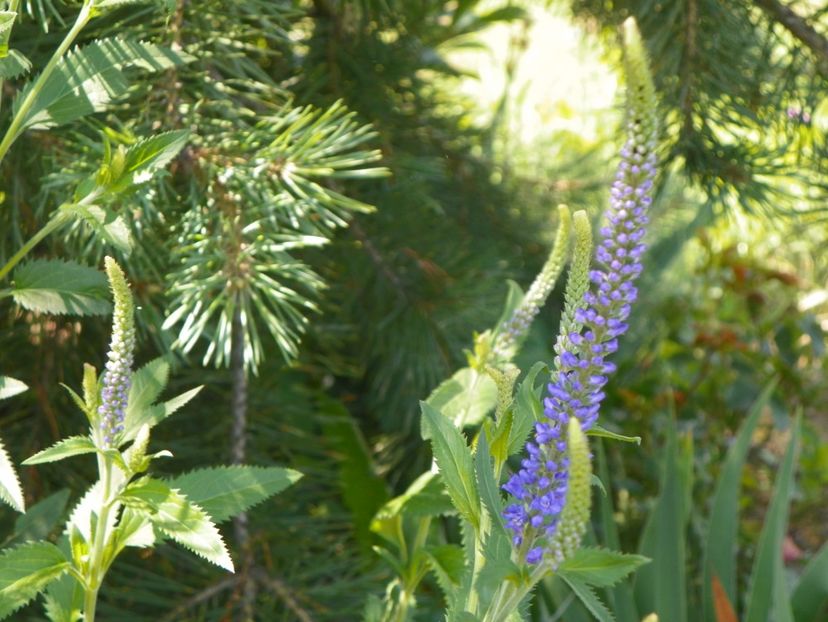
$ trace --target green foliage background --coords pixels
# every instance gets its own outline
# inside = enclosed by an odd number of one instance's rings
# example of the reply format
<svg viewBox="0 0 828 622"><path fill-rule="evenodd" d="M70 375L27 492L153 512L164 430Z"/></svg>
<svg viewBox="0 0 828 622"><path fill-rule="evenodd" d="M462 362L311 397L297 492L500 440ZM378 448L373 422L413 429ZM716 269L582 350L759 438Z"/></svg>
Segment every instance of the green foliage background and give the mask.
<svg viewBox="0 0 828 622"><path fill-rule="evenodd" d="M461 364L472 335L496 321L509 277L525 285L546 258L555 204L564 201L597 217L606 200L612 148L562 131L528 145L510 139L513 92L481 123L479 105L457 87L467 76L452 62L457 50L474 48L494 25L525 28L535 11L563 11L616 62L616 27L628 14L637 16L652 58L662 104L664 172L642 292L604 416L608 428L644 437L643 449L613 446L608 453L622 549L634 551L658 485L657 448L673 420L692 443L697 471L687 538L691 554L701 550L702 521L728 442L754 399L772 378L780 379L745 471L741 561L750 562L795 407L804 411L804 442L790 535L807 559L825 539L828 469L824 335L826 324L826 151L828 58L780 20L776 1L679 0L513 2L366 0L271 1L176 0L158 5L129 4L96 20L80 35L79 46L109 35L155 42L193 57L187 64L155 73L129 71L129 93L92 116L48 132L30 130L21 137L0 168L0 263L22 246L81 180L98 170L104 151L102 133L116 146L159 131L189 129L193 138L164 175L112 206L128 223L136 244L131 254L118 251L140 301L141 363L171 350L177 366L170 392L205 383L206 388L173 429L158 429L180 464L229 461L231 419L230 334L237 307L246 312L244 363L249 375L249 462L287 464L306 474L300 484L251 514L253 547L266 579L257 599L257 620L357 620L369 595L381 594L390 574L370 550L373 511L427 467L431 458L419 437L418 402ZM26 381L32 391L0 406L0 433L18 462L82 425L57 383L78 386L81 361L100 363L109 325L99 319L41 315L3 304L0 370ZM101 612L105 619L219 620L234 616L240 595L222 576L168 547L144 557L136 554L114 570ZM77 9L51 0L30 0L11 43L42 68ZM109 249L80 227L38 246L36 255L97 263ZM66 489L79 493L80 466L21 471L30 504ZM549 358L561 296L553 296L519 363ZM819 38L828 36L827 11L805 1L790 4ZM440 593L427 583L418 597L420 620L438 619ZM12 97L23 81L4 81L0 124L8 124ZM554 585L539 600L534 616L568 596ZM0 534L15 534L13 515L0 513ZM687 574L700 578L698 555Z"/></svg>

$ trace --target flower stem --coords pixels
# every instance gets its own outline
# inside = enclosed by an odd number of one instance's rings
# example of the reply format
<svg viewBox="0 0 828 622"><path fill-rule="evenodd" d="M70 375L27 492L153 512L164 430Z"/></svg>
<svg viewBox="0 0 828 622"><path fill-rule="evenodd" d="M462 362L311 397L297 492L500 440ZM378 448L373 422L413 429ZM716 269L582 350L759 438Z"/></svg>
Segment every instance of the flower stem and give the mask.
<svg viewBox="0 0 828 622"><path fill-rule="evenodd" d="M22 130L25 119L50 76L65 53L92 17L92 0L85 0L74 24L50 59L22 102L3 139L0 143L0 163L2 161L14 141Z"/></svg>
<svg viewBox="0 0 828 622"><path fill-rule="evenodd" d="M93 538L93 547L90 553L90 563L85 583L84 610L84 622L94 622L95 616L98 592L106 572L103 561L106 544L106 535L108 519L112 504L110 499L112 474L112 463L110 459L98 454L98 465L102 486L102 501Z"/></svg>

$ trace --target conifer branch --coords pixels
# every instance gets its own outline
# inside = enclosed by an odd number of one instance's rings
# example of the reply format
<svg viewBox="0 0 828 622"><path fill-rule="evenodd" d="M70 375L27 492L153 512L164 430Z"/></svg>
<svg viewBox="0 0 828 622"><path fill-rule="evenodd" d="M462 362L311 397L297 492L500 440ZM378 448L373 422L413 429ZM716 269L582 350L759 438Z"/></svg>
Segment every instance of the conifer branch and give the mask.
<svg viewBox="0 0 828 622"><path fill-rule="evenodd" d="M695 65L698 52L698 26L699 20L697 0L688 0L686 6L686 14L684 27L685 41L684 56L681 71L681 85L680 106L683 118L682 131L683 138L688 139L695 131L693 120L694 92Z"/></svg>
<svg viewBox="0 0 828 622"><path fill-rule="evenodd" d="M772 19L786 28L794 37L811 50L815 54L817 69L824 77L828 78L828 39L813 28L806 19L795 12L789 7L776 0L756 0L756 4Z"/></svg>

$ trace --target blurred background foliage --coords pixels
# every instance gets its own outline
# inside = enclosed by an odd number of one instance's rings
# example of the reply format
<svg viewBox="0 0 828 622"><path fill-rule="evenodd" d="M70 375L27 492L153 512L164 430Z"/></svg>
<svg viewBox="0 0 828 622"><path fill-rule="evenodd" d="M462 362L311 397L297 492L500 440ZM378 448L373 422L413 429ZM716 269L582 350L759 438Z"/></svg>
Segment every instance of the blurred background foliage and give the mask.
<svg viewBox="0 0 828 622"><path fill-rule="evenodd" d="M493 326L506 293L506 277L526 286L546 258L560 201L598 217L607 199L620 115L615 89L619 58L616 26L629 14L637 17L653 61L663 124L663 169L642 293L603 415L606 427L644 437L642 448L609 445L610 493L624 550L634 550L658 489L658 448L674 419L680 432L692 437L695 474L688 546L697 552L721 460L750 405L771 379L779 379L743 473L740 561L749 567L795 408L804 411L803 442L786 549L789 573L795 575L827 539L828 431L825 334L828 329L828 175L828 11L815 0L713 0L241 0L230 10L219 0L170 0L162 4L125 6L91 23L78 43L113 35L156 42L191 54L193 62L156 74L131 74L130 91L103 112L54 131L25 133L0 169L0 260L8 258L102 159L102 133L118 145L159 130L190 128L193 139L163 177L117 206L129 223L137 247L122 259L140 302L141 362L170 350L177 362L172 391L202 383L206 388L173 429L158 428L182 465L231 460L233 334L239 337L248 375L247 456L252 463L284 463L306 474L301 483L250 516L260 620L357 620L369 594L381 594L390 575L371 551L370 519L377 508L428 466L431 456L418 436L418 401L461 364L474 332ZM57 384L79 385L82 361L101 364L108 322L36 315L4 306L0 369L25 381L33 390L0 406L0 431L17 462L83 425ZM239 585L167 547L146 558L136 553L114 571L102 610L112 620L234 620L242 598ZM13 45L42 68L77 8L56 0L22 1L25 18L15 29ZM65 496L49 497L66 487L77 496L83 461L66 468L22 469L29 504L51 498L51 513ZM524 371L537 359L550 359L562 294L553 295L518 360ZM106 249L80 228L38 246L37 253L98 263ZM439 594L427 582L418 598L420 620L438 620ZM0 512L0 534L14 534L14 515ZM20 85L3 82L4 105ZM34 608L19 619L38 619Z"/></svg>

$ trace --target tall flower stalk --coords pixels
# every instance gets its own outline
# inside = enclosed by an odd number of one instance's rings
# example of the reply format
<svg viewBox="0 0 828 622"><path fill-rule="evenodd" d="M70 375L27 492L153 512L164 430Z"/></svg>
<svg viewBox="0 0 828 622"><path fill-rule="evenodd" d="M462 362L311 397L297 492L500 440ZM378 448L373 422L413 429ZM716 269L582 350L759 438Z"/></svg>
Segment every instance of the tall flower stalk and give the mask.
<svg viewBox="0 0 828 622"><path fill-rule="evenodd" d="M562 520L564 509L570 502L571 459L565 429L571 420L577 421L585 432L595 424L605 394L603 389L616 366L606 358L618 349L618 339L628 328L627 319L638 293L634 283L642 270L641 259L646 248L644 242L656 168L655 150L657 136L655 95L641 41L633 21L629 20L624 26L627 91L626 131L628 136L611 190L610 206L604 216L606 223L600 230L600 243L596 249L594 268L588 274L591 285L583 294L570 322L562 322L562 332L558 340L557 368L548 386L543 420L536 423L534 437L526 446L528 457L521 462L522 467L503 487L515 500L503 513L519 560L532 565L542 563L553 570L578 546L585 523L576 531ZM574 272L570 279L571 287L578 289L578 276Z"/></svg>

